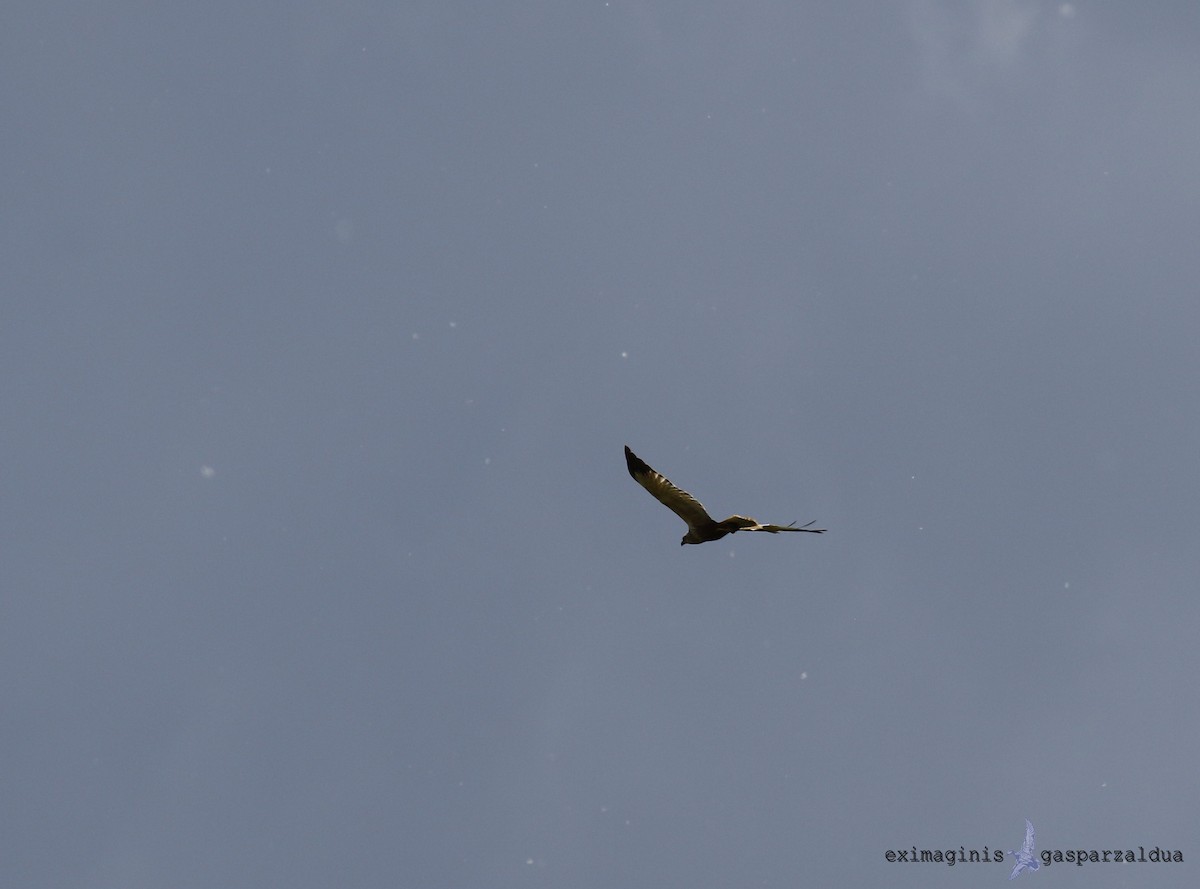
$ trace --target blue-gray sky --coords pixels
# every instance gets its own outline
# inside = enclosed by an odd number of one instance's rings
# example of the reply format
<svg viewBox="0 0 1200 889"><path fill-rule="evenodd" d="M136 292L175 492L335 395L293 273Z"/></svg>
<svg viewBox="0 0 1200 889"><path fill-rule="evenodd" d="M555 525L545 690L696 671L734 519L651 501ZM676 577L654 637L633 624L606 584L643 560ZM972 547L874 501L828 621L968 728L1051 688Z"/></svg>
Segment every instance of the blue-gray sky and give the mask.
<svg viewBox="0 0 1200 889"><path fill-rule="evenodd" d="M1194 3L896 2L299 3L17 4L6 16L3 44L2 491L0 884L25 887L489 887L974 886L1004 883L1012 865L887 864L888 849L1013 849L1031 818L1040 849L1171 847L1185 864L1052 866L1022 880L1195 886L1198 842L1200 382L1200 16ZM626 475L624 444L719 513L821 523L828 535L743 535L681 549L682 524Z"/></svg>

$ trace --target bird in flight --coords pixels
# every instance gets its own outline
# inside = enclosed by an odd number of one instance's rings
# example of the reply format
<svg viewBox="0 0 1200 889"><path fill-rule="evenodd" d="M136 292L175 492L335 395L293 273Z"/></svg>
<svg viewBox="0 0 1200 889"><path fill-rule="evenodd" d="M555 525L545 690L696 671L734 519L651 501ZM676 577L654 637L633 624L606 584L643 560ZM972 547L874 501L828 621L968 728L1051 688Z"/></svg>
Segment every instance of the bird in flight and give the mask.
<svg viewBox="0 0 1200 889"><path fill-rule="evenodd" d="M1035 834L1033 824L1026 818L1026 827L1024 843L1021 850L1008 852L1017 859L1009 880L1014 879L1024 870L1036 871L1040 868L1040 864L1034 853L1035 843Z"/></svg>
<svg viewBox="0 0 1200 889"><path fill-rule="evenodd" d="M640 459L626 445L625 453L628 470L631 476L652 495L686 522L689 531L681 539L681 545L714 541L739 531L758 531L770 533L793 532L824 533L824 529L813 529L807 526L763 524L754 519L738 515L733 515L719 522L713 520L699 501L675 485Z"/></svg>

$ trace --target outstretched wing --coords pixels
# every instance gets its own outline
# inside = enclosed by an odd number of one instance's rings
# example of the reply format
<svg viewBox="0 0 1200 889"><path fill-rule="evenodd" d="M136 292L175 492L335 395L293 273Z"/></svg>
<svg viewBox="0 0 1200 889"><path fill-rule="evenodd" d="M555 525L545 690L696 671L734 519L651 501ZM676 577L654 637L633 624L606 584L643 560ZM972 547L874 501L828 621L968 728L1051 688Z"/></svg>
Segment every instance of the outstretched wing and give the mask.
<svg viewBox="0 0 1200 889"><path fill-rule="evenodd" d="M752 527L747 527L742 530L764 531L769 533L790 532L824 533L826 529L813 529L807 526L812 524L812 521L807 525L796 528L794 522L784 526L772 524L756 524Z"/></svg>
<svg viewBox="0 0 1200 889"><path fill-rule="evenodd" d="M625 452L628 470L631 476L654 497L684 520L691 529L700 528L713 524L712 519L701 504L687 492L677 487L664 476L657 472L638 457L626 445Z"/></svg>
<svg viewBox="0 0 1200 889"><path fill-rule="evenodd" d="M1024 844L1021 851L1026 855L1031 857L1034 855L1035 843L1035 832L1032 823L1026 818L1026 828Z"/></svg>

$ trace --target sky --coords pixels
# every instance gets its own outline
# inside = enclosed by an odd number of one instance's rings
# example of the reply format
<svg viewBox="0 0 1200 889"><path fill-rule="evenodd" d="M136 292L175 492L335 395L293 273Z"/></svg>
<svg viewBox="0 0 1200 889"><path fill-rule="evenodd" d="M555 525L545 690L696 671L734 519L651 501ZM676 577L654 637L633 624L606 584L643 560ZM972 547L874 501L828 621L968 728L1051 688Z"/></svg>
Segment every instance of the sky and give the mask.
<svg viewBox="0 0 1200 889"><path fill-rule="evenodd" d="M888 851L1018 849L1030 818L1041 850L1177 849L1183 863L1052 865L1018 879L1091 887L1196 886L1200 844L1199 548L1200 212L1200 13L1194 3L938 2L425 2L17 4L7 11L1 56L4 262L0 264L0 676L0 884L25 887L473 887L983 886L1005 884L1013 863L889 863ZM684 525L628 477L624 444L722 516L819 523L824 536L747 534L680 548Z"/></svg>

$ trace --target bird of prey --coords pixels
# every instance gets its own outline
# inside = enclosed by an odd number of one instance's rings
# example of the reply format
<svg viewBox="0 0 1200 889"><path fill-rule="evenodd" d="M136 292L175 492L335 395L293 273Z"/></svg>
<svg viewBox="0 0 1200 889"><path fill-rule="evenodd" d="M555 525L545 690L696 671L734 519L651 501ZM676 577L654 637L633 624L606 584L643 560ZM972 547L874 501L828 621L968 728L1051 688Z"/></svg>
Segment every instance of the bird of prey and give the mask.
<svg viewBox="0 0 1200 889"><path fill-rule="evenodd" d="M754 519L738 515L733 515L719 522L713 520L702 505L692 496L672 483L645 463L626 446L625 453L629 474L647 491L687 523L688 531L681 540L681 545L714 541L739 531L760 531L774 534L780 532L793 532L824 533L824 529L813 529L807 526L763 524Z"/></svg>
<svg viewBox="0 0 1200 889"><path fill-rule="evenodd" d="M1033 824L1026 818L1026 827L1024 843L1021 850L1008 852L1016 858L1016 863L1008 880L1014 879L1024 870L1036 871L1040 868L1040 864L1034 853L1035 845L1035 834Z"/></svg>

